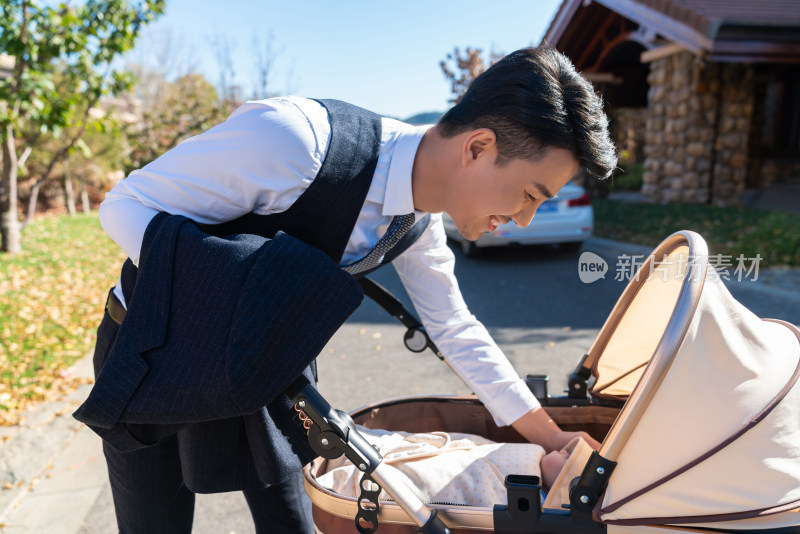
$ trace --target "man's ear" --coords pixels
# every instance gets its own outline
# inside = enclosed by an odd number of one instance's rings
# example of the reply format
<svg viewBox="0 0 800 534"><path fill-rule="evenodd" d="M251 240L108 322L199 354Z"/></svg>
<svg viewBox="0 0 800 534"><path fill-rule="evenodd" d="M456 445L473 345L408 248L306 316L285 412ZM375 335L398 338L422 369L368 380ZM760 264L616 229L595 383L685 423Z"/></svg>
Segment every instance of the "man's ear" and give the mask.
<svg viewBox="0 0 800 534"><path fill-rule="evenodd" d="M469 163L480 158L490 157L493 162L496 157L496 135L491 129L485 128L481 128L472 131L467 137L463 146L464 148L462 156L465 164Z"/></svg>

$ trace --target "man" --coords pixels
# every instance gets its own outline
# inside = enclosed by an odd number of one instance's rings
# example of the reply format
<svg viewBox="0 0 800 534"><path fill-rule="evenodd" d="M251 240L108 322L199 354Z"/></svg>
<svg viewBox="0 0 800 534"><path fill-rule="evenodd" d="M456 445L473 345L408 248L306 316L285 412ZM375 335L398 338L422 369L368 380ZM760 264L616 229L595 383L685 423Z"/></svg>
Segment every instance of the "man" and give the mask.
<svg viewBox="0 0 800 534"><path fill-rule="evenodd" d="M475 80L462 100L433 127L413 127L388 118L372 120L366 112L338 103L290 97L245 103L227 121L187 141L130 176L109 192L99 211L102 225L136 265L147 230L160 212L187 217L214 235L257 233L262 221L292 220L279 228L310 244L323 229L325 217L309 228L292 215L323 181L341 182L350 162L371 151L355 147L356 156L341 148L340 116L358 116L350 125L373 124L375 153L365 157L369 173L341 254L332 254L346 272L359 276L376 266L373 261L362 270L363 258L391 259L428 332L453 370L483 401L500 425L511 425L530 440L550 450L562 449L577 433L563 432L550 420L485 329L467 310L453 273L454 258L447 246L440 213L448 212L464 237L473 240L509 220L522 227L530 224L538 207L574 176L580 165L597 178L606 178L617 163L601 101L564 56L549 48L530 48L511 53ZM120 531L124 533L155 532L190 532L195 492L243 490L259 532L314 532L299 479L300 464L277 454L265 461L270 464L248 478L254 458L264 452L248 443L234 455L223 450L192 456L193 442L219 438L218 434L245 432L233 423L224 430L210 430L201 422L141 449L124 453L104 443ZM107 313L99 332L95 366L100 370L116 336L124 309L113 322ZM344 198L318 199L303 214L337 217ZM133 306L120 282L109 304ZM368 139L370 127L364 126L352 139ZM211 477L197 475L206 469L218 473ZM398 235L390 242L383 235Z"/></svg>

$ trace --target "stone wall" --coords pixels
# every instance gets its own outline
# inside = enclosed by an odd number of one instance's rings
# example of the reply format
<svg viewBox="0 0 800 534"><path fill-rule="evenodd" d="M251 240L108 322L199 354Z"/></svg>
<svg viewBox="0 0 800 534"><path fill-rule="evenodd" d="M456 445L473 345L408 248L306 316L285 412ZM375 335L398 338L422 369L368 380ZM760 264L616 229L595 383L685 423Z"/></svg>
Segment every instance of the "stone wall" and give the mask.
<svg viewBox="0 0 800 534"><path fill-rule="evenodd" d="M753 104L753 73L751 67L737 64L714 64L702 62L688 51L653 61L649 77L649 115L646 128L644 153L645 157L642 193L655 202L711 203L718 205L736 205L744 188L747 169L748 136Z"/></svg>
<svg viewBox="0 0 800 534"><path fill-rule="evenodd" d="M727 64L722 67L722 89L719 126L715 147L716 155L712 178L712 203L719 205L738 204L746 183L749 134L754 104L754 78L752 66L737 64Z"/></svg>
<svg viewBox="0 0 800 534"><path fill-rule="evenodd" d="M644 145L647 120L649 113L648 108L641 108L621 107L615 109L613 113L613 136L618 152L623 156L621 160L627 162L632 162L641 163L644 159Z"/></svg>

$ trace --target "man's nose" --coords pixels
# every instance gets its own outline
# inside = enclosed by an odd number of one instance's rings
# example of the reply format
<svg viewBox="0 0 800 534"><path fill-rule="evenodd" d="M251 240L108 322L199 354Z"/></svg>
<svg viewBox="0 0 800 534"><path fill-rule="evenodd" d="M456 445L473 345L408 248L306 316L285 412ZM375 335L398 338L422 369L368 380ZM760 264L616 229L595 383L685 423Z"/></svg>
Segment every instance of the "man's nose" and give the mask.
<svg viewBox="0 0 800 534"><path fill-rule="evenodd" d="M530 204L526 206L511 218L518 227L523 228L527 227L531 222L534 216L539 204L530 203Z"/></svg>

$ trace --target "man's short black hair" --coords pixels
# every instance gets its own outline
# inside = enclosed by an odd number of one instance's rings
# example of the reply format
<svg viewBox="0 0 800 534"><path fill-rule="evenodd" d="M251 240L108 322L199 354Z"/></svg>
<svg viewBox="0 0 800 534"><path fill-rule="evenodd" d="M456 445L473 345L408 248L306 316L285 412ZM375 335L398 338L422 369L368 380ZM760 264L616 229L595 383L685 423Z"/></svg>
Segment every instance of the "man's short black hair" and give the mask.
<svg viewBox="0 0 800 534"><path fill-rule="evenodd" d="M542 46L518 50L506 56L475 79L460 102L443 115L438 124L440 132L444 137L451 137L466 131L481 128L490 128L497 136L498 158L497 164L501 165L516 157L534 161L543 156L547 148L560 148L570 150L589 174L602 179L608 177L617 164L616 151L608 133L608 120L603 110L602 100L595 92L590 82L580 76L568 58L551 47Z"/></svg>

